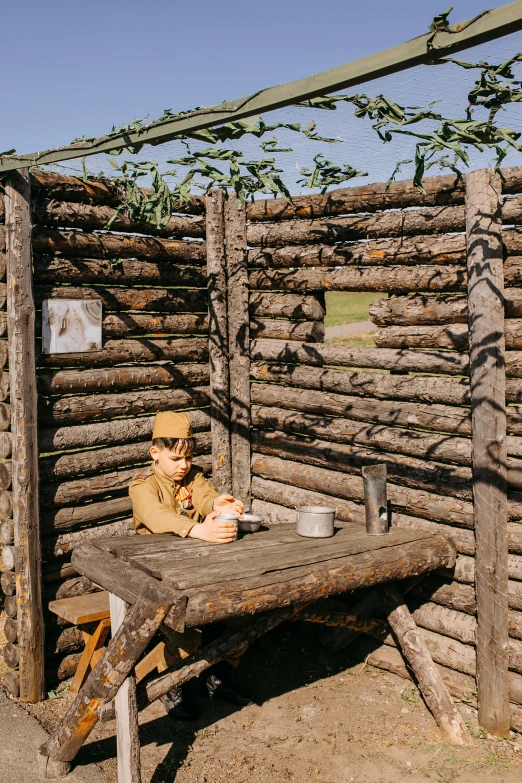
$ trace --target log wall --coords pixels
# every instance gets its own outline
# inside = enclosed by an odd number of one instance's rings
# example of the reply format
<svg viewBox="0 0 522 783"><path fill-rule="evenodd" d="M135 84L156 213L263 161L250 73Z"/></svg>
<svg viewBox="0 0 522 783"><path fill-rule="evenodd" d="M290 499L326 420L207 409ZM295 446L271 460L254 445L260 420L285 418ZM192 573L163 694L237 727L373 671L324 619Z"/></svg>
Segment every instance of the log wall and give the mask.
<svg viewBox="0 0 522 783"><path fill-rule="evenodd" d="M476 623L472 423L469 358L465 192L453 177L429 178L424 198L408 182L343 189L321 196L297 198L292 204L278 200L257 201L246 208L250 349L251 490L253 507L274 522L294 520L296 505L319 502L336 505L339 519L364 523L361 466L383 462L388 466L390 504L395 526L442 530L454 539L459 553L455 570L430 577L407 595L418 624L425 629L433 657L456 682L461 674L472 684L476 671L475 637ZM198 461L210 472L212 448L210 398L205 200L195 199L157 233L120 214L109 233L103 230L120 202L109 185L36 171L32 176L34 281L37 325L41 322L41 300L51 297L100 299L103 309L103 349L95 353L43 356L36 333L42 574L44 602L97 589L70 566L71 549L89 538L131 531L128 483L138 468L147 463L153 416L161 409L189 410L196 433ZM522 674L522 393L522 169L504 170L502 205L505 305L509 580L510 700L522 705L522 689L515 678ZM0 510L4 568L1 584L6 596L8 659L16 667L16 610L11 490L9 385L7 374L5 253L0 256L0 363ZM370 315L377 327L374 348L354 348L324 341L325 291L376 292ZM83 639L46 613L48 670L54 679L73 673ZM339 628L325 632L325 642L335 651L353 638ZM378 664L398 671L397 658L387 652L373 655ZM16 668L6 680L16 693ZM5 228L0 222L0 248L5 244Z"/></svg>
<svg viewBox="0 0 522 783"><path fill-rule="evenodd" d="M408 183L396 183L388 193L382 185L341 190L322 196L298 199L291 205L254 204L247 212L248 258L251 290L321 296L326 291L372 291L377 294L369 315L377 327L372 348L350 348L339 342L325 343L266 339L260 334L251 344L252 506L273 521L294 519L296 505L322 503L336 506L339 518L364 524L362 466L384 462L388 468L388 495L395 526L444 530L456 543L459 556L455 570L429 579L407 596L417 622L427 632L430 649L438 664L476 678L476 626L473 455L468 324L468 289L465 192L452 177L429 178L424 199ZM508 504L510 677L521 671L518 655L522 602L522 526L519 440L522 288L522 169L507 169L503 185L502 208L505 303ZM338 629L325 632L325 643L336 652L354 636ZM452 653L454 639L464 648L466 662ZM375 665L387 665L390 655L374 655ZM520 703L520 691L511 688L510 701Z"/></svg>
<svg viewBox="0 0 522 783"><path fill-rule="evenodd" d="M128 485L133 476L147 463L154 416L160 410L188 410L196 436L196 461L210 474L212 446L210 396L208 287L205 200L195 199L181 212L174 214L165 230L153 232L149 225L136 224L120 213L109 232L105 228L120 203L117 191L105 182L88 181L36 170L32 173L32 240L36 333L41 549L48 682L73 674L84 639L46 609L49 600L82 594L99 588L77 575L69 562L73 548L91 538L133 533ZM10 413L7 365L4 201L0 206L1 281L0 286L0 466L0 526L5 574L2 583L9 615L6 660L11 669L6 682L14 693L18 691L14 527L12 518ZM250 295L250 335L255 338L313 342L324 339L323 308L317 295L260 291ZM44 355L41 349L41 304L46 298L97 299L103 304L103 350L91 353ZM219 293L227 301L227 290Z"/></svg>
<svg viewBox="0 0 522 783"><path fill-rule="evenodd" d="M37 171L32 175L33 195L32 205L39 453L41 549L48 686L73 673L83 644L82 634L47 611L48 601L98 590L96 586L76 574L69 561L73 548L93 537L120 535L133 532L128 485L133 475L149 461L148 451L155 412L166 409L189 410L196 434L198 459L208 472L210 465L210 446L207 285L204 215L175 214L164 236L152 236L149 227L136 225L122 217L107 234L104 227L118 205L117 195L102 185ZM103 350L93 353L43 355L41 348L41 307L45 298L99 299L103 309ZM0 511L4 569L15 568L10 485L9 388L2 384L1 421ZM17 692L16 586L10 570L3 574L9 641L4 657L11 668L7 681L12 691ZM2 281L0 288L0 304L4 313L6 296L5 253L1 253ZM0 349L3 368L8 360L5 338ZM5 228L0 225L0 241L5 244ZM5 335L5 314L0 316Z"/></svg>

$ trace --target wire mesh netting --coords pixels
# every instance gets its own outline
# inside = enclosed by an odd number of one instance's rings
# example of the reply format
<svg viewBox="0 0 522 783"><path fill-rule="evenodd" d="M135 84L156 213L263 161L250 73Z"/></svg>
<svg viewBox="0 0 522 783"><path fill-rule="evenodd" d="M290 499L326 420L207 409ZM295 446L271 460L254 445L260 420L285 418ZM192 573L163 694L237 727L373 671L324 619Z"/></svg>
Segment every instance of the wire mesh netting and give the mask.
<svg viewBox="0 0 522 783"><path fill-rule="evenodd" d="M118 168L126 161L132 171L134 164L153 162L170 189L184 181L190 171L198 170L186 185L194 193L201 193L212 180L229 177L231 166L239 167L242 176L277 171L276 177L292 195L305 194L347 183L351 185L386 181L393 176L397 179L411 179L417 170L416 147L441 127L441 120L487 122L495 96L490 91L489 104L483 94L483 105L474 105L469 116L469 95L484 72L484 63L498 66L522 53L522 32L511 35L467 50L454 59L464 63L481 64L483 68L468 68L447 60L437 64L420 66L363 84L341 94L352 98L359 95L355 102L333 101L334 111L311 106L291 106L267 112L260 117L263 134L249 133L210 145L207 139L174 140L156 146L146 145L136 155L125 151L116 157L103 154L52 165L50 169L66 174L122 177ZM511 63L511 74L499 72L497 82L504 92L511 89L511 99L502 104L494 120L495 127L508 130L500 144L505 152L502 166L521 165L522 117L522 61ZM456 154L451 142L425 161L426 174L446 173L452 168L464 172L497 164L497 150L492 146L469 143L461 136L462 155ZM407 119L419 114L428 115L419 121L394 123L393 119L384 126L379 124L382 113L360 111L361 105L368 107L367 98L374 99L382 95L389 104L408 109ZM143 187L152 184L151 170L144 167L139 182ZM263 191L262 175L255 196L263 196L271 191L270 183ZM272 161L263 169L259 161ZM247 167L253 161L254 169Z"/></svg>

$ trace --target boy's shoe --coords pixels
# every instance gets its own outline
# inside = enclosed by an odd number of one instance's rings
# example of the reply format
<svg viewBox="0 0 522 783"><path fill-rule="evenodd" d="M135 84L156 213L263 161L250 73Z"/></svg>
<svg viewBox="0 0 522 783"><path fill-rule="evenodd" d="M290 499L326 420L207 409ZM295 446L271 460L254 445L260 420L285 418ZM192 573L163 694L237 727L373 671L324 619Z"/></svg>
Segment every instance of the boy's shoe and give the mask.
<svg viewBox="0 0 522 783"><path fill-rule="evenodd" d="M184 721L191 721L196 720L199 716L198 710L188 691L181 686L173 689L159 699L165 708L168 716L172 719Z"/></svg>
<svg viewBox="0 0 522 783"><path fill-rule="evenodd" d="M253 698L250 693L233 682L233 675L234 671L231 666L226 667L217 665L204 681L205 689L210 699L219 698L230 704L243 707L253 703Z"/></svg>

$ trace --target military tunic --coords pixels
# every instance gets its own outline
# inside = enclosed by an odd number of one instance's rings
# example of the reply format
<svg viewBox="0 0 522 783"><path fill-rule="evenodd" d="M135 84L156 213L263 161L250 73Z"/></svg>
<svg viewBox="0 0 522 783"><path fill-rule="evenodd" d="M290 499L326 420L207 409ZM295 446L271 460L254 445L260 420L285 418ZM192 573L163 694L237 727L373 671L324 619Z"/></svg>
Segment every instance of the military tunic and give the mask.
<svg viewBox="0 0 522 783"><path fill-rule="evenodd" d="M156 469L153 463L149 470L138 473L130 484L129 492L132 502L135 531L139 534L155 534L168 533L186 537L194 525L202 521L213 509L213 503L219 494L214 487L205 477L201 468L194 464L181 482L171 479Z"/></svg>

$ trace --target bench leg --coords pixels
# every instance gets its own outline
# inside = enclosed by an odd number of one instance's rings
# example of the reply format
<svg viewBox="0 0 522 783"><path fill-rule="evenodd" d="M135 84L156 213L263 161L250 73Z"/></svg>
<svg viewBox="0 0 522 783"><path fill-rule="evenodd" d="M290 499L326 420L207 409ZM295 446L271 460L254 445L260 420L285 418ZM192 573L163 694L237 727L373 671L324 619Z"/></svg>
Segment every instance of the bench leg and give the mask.
<svg viewBox="0 0 522 783"><path fill-rule="evenodd" d="M70 690L75 693L79 691L90 671L95 666L95 653L102 648L111 626L111 621L107 618L100 621L92 634L83 631L85 642L85 648L79 663L71 685Z"/></svg>
<svg viewBox="0 0 522 783"><path fill-rule="evenodd" d="M141 783L138 711L136 696L136 677L130 674L120 688L115 698L117 750L118 783ZM114 594L109 594L112 631L114 635L123 621L129 605Z"/></svg>
<svg viewBox="0 0 522 783"><path fill-rule="evenodd" d="M90 674L54 733L40 750L40 754L46 756L53 761L68 762L73 760L99 719L100 708L113 699L158 629L172 606L167 597L156 591L148 590L138 600L127 613L120 627L108 645L105 653ZM51 777L49 768L45 773Z"/></svg>

